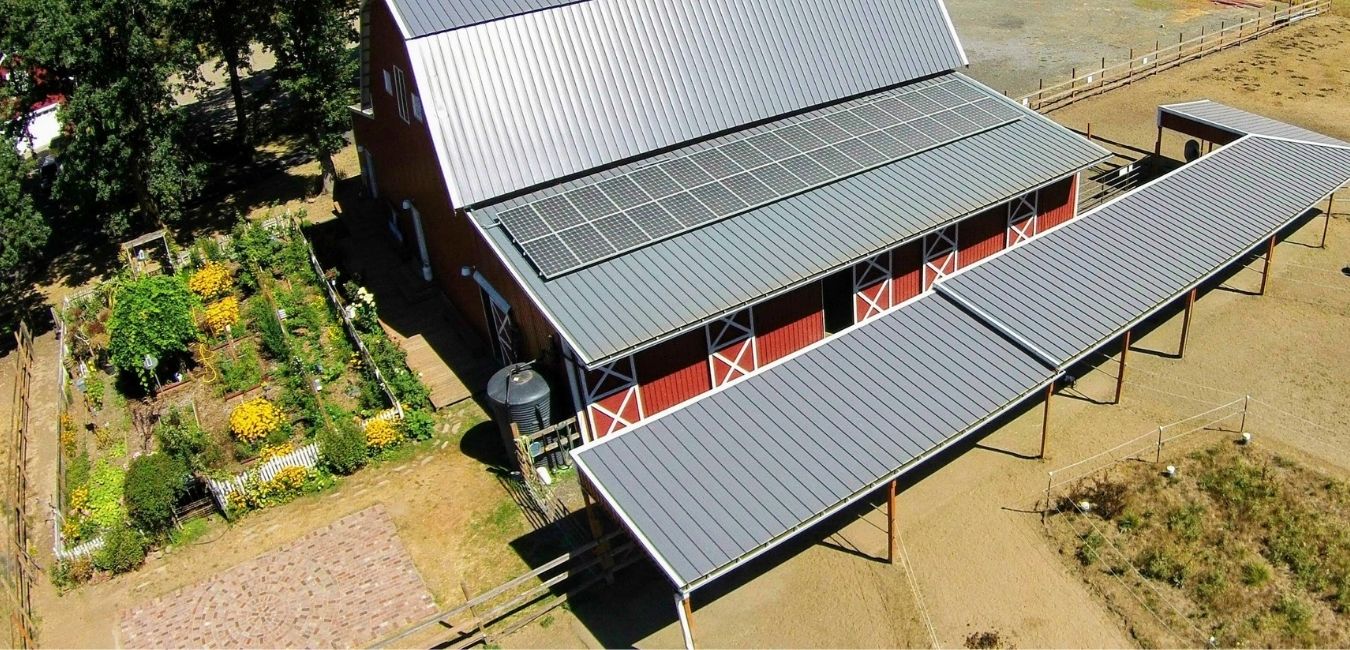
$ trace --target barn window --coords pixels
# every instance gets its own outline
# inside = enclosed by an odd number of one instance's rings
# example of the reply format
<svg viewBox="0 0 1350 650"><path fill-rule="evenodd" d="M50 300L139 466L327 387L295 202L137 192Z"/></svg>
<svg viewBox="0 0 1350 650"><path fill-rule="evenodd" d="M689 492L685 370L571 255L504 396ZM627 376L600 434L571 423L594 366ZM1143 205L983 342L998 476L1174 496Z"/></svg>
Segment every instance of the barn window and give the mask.
<svg viewBox="0 0 1350 650"><path fill-rule="evenodd" d="M594 436L598 438L615 433L636 423L644 417L640 392L636 377L636 371L632 356L588 371L582 371L582 390L586 405L586 411Z"/></svg>
<svg viewBox="0 0 1350 650"><path fill-rule="evenodd" d="M706 326L706 332L710 365L711 381L714 388L751 374L758 366L758 352L753 320L752 310L746 309L731 315L721 318Z"/></svg>
<svg viewBox="0 0 1350 650"><path fill-rule="evenodd" d="M931 233L924 238L924 253L923 286L924 290L930 289L933 283L955 272L959 267L959 251L957 241L957 228L953 225Z"/></svg>
<svg viewBox="0 0 1350 650"><path fill-rule="evenodd" d="M389 95L394 95L393 79L390 71L386 69L382 71L385 91Z"/></svg>
<svg viewBox="0 0 1350 650"><path fill-rule="evenodd" d="M892 307L892 263L890 251L867 259L854 266L854 305L856 322L860 322L883 313Z"/></svg>
<svg viewBox="0 0 1350 650"><path fill-rule="evenodd" d="M397 100L398 112L401 118L405 123L409 122L410 116L409 97L407 89L406 75L401 68L394 66L394 93Z"/></svg>
<svg viewBox="0 0 1350 650"><path fill-rule="evenodd" d="M425 118L424 115L422 102L420 98L417 94L411 94L411 101L412 113L415 119L419 122L424 122Z"/></svg>
<svg viewBox="0 0 1350 650"><path fill-rule="evenodd" d="M1035 236L1038 231L1038 208L1037 204L1038 192L1033 191L1016 199L1009 203L1008 208L1007 237L1006 244L1008 248L1028 240Z"/></svg>

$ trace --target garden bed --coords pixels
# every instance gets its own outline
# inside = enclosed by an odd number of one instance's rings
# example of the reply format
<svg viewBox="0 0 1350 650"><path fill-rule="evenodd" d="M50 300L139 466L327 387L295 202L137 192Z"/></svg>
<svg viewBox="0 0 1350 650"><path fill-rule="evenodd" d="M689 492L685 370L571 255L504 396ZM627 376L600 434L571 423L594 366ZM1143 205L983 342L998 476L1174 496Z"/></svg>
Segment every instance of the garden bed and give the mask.
<svg viewBox="0 0 1350 650"><path fill-rule="evenodd" d="M230 517L334 484L332 475L349 473L408 439L430 437L432 424L426 390L378 323L371 295L353 284L337 290L337 278L323 273L296 219L286 217L263 224L244 222L230 236L202 239L172 255L181 265L171 273L137 275L128 270L58 312L64 377L60 432L62 453L58 549L69 549L96 539L110 540L89 557L72 559L61 580L72 583L92 577L96 569L114 573L140 564L135 552L113 561L121 548L164 540L177 521L173 513L191 487L214 479L237 486L220 505ZM305 465L277 469L277 459L307 458Z"/></svg>
<svg viewBox="0 0 1350 650"><path fill-rule="evenodd" d="M1124 462L1100 479L1086 479L1076 486L1047 521L1048 532L1064 557L1126 620L1130 631L1144 647L1211 644L1221 647L1350 646L1350 484L1312 470L1264 447L1226 441L1190 454L1175 463L1176 475L1170 478L1157 464Z"/></svg>

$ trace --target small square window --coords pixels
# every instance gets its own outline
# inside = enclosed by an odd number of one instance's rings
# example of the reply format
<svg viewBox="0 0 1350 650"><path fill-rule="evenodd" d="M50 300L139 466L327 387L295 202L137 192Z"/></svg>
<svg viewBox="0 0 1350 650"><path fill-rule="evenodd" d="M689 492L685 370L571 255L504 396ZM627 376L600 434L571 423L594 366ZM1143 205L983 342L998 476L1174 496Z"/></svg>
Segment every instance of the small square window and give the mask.
<svg viewBox="0 0 1350 650"><path fill-rule="evenodd" d="M412 113L414 118L419 122L424 122L425 120L423 106L420 97L416 94L411 94Z"/></svg>
<svg viewBox="0 0 1350 650"><path fill-rule="evenodd" d="M382 71L383 73L384 88L385 88L387 94L392 95L393 93L393 82L392 77L390 71L386 69Z"/></svg>

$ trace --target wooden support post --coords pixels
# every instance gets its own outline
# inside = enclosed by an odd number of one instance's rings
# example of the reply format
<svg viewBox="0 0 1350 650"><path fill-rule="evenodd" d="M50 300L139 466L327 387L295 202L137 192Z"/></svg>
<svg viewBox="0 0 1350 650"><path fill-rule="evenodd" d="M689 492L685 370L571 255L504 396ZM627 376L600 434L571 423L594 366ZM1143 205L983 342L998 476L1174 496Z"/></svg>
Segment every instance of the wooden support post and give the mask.
<svg viewBox="0 0 1350 650"><path fill-rule="evenodd" d="M1326 241L1333 212L1334 202L1334 192L1329 195L1327 209L1325 215L1324 227L1319 248L1326 249Z"/></svg>
<svg viewBox="0 0 1350 650"><path fill-rule="evenodd" d="M1046 391L1043 416L1042 432L1040 450L1038 458L1042 459L1046 458L1048 433L1048 425L1050 414L1050 408L1055 386L1055 382L1053 379L1048 385Z"/></svg>
<svg viewBox="0 0 1350 650"><path fill-rule="evenodd" d="M694 643L692 617L692 609L689 596L688 594L677 593L675 597L676 601L677 611L686 650L694 650L695 646Z"/></svg>
<svg viewBox="0 0 1350 650"><path fill-rule="evenodd" d="M1155 145L1155 157L1161 158L1162 139L1163 128L1160 124L1157 131L1157 137Z"/></svg>
<svg viewBox="0 0 1350 650"><path fill-rule="evenodd" d="M1086 126L1086 139L1091 141L1092 137L1092 125L1089 121Z"/></svg>
<svg viewBox="0 0 1350 650"><path fill-rule="evenodd" d="M1193 288L1188 294L1184 315L1178 355L1178 358L1183 358L1185 351L1191 323L1193 309L1196 301L1197 289Z"/></svg>
<svg viewBox="0 0 1350 650"><path fill-rule="evenodd" d="M588 523L593 538L597 543L596 549L599 554L604 577L607 584L614 584L614 562L612 552L609 543L606 539L602 523L597 511L598 507L597 499L593 495L588 481L583 478L582 489Z"/></svg>
<svg viewBox="0 0 1350 650"><path fill-rule="evenodd" d="M1269 239L1261 283L1259 291L1259 295L1265 295L1268 285L1268 281L1273 258L1273 254L1275 250L1276 240L1275 235Z"/></svg>
<svg viewBox="0 0 1350 650"><path fill-rule="evenodd" d="M1119 404L1121 401L1123 390L1123 384L1125 380L1127 354L1130 347L1132 335L1132 330L1127 330L1124 335L1123 339L1119 364L1117 382L1114 403Z"/></svg>
<svg viewBox="0 0 1350 650"><path fill-rule="evenodd" d="M887 509L888 525L887 529L888 533L888 543L887 562L893 565L896 553L896 508L897 480L893 480L889 482L888 490Z"/></svg>

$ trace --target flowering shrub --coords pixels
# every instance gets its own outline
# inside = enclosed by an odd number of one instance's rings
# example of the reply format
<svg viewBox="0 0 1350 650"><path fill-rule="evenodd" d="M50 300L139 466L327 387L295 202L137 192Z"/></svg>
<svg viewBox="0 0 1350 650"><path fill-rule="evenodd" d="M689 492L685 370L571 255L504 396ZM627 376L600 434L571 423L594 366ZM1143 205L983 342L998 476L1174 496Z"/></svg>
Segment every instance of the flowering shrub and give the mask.
<svg viewBox="0 0 1350 650"><path fill-rule="evenodd" d="M256 398L243 403L234 409L230 416L230 429L238 439L248 444L265 438L280 428L284 421L282 412L274 405L264 398Z"/></svg>
<svg viewBox="0 0 1350 650"><path fill-rule="evenodd" d="M368 446L377 451L391 446L401 441L402 433L394 424L387 420L380 419L370 421L365 428L365 435Z"/></svg>
<svg viewBox="0 0 1350 650"><path fill-rule="evenodd" d="M322 480L323 475L314 470L296 466L283 467L270 481L261 481L256 473L251 473L245 483L244 488L231 493L227 498L227 504L232 514L240 514L249 510L258 509L286 502L301 492L324 487Z"/></svg>
<svg viewBox="0 0 1350 650"><path fill-rule="evenodd" d="M205 299L211 299L226 294L231 290L233 279L231 271L221 263L215 262L209 262L189 278L188 286L191 291Z"/></svg>
<svg viewBox="0 0 1350 650"><path fill-rule="evenodd" d="M76 543L79 541L81 531L78 522L68 519L63 522L61 529L62 537L67 544Z"/></svg>
<svg viewBox="0 0 1350 650"><path fill-rule="evenodd" d="M294 445L289 442L285 442L277 445L264 446L259 455L259 462L265 462L275 458L287 455L295 451Z"/></svg>
<svg viewBox="0 0 1350 650"><path fill-rule="evenodd" d="M73 418L68 414L62 414L59 421L60 433L60 440L63 451L69 456L74 456L77 450L77 430Z"/></svg>
<svg viewBox="0 0 1350 650"><path fill-rule="evenodd" d="M86 486L80 486L71 491L69 498L69 512L78 512L84 510L89 502L89 488Z"/></svg>
<svg viewBox="0 0 1350 650"><path fill-rule="evenodd" d="M237 299L233 296L229 296L208 305L205 311L204 320L207 329L213 334L219 335L225 331L226 327L236 324L239 320L239 305Z"/></svg>

